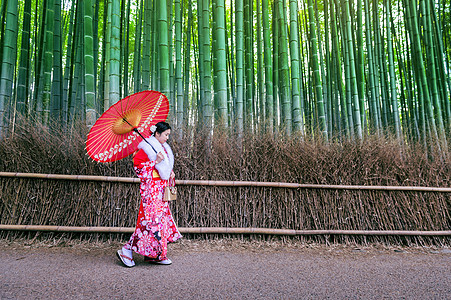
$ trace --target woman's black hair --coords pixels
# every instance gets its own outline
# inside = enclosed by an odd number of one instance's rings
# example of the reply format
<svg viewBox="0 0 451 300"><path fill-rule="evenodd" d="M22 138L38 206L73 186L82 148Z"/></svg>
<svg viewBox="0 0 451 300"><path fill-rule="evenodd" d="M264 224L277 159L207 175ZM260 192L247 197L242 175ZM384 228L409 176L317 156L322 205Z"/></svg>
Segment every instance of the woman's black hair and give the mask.
<svg viewBox="0 0 451 300"><path fill-rule="evenodd" d="M170 126L168 123L164 122L158 122L156 125L155 123L156 129L154 133L154 136L157 131L160 135L161 134L165 131L172 128Z"/></svg>

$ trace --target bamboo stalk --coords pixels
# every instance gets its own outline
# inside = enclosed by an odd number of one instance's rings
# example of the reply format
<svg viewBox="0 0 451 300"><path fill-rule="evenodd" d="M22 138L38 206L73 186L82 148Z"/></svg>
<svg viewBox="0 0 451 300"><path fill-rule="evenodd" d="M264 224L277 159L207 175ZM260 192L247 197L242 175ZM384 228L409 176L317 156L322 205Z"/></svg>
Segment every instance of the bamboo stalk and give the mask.
<svg viewBox="0 0 451 300"><path fill-rule="evenodd" d="M451 236L451 230L445 231L415 231L393 230L300 230L282 229L260 228L241 228L219 227L178 227L179 231L183 234L254 234L277 235L299 236L300 235L353 235L376 236ZM133 233L134 227L83 227L61 226L33 225L8 225L0 224L0 230L11 231L36 231L59 232L94 233Z"/></svg>
<svg viewBox="0 0 451 300"><path fill-rule="evenodd" d="M373 186L351 185L331 185L309 184L288 183L280 182L263 182L241 181L221 181L199 180L176 180L176 184L190 186L188 185L200 186L245 187L266 187L271 188L316 189L352 190L371 190L394 191L406 191L429 192L438 192L447 193L451 192L451 188L443 187L406 186ZM43 179L62 180L97 181L127 183L138 183L140 182L139 178L120 177L100 176L78 175L43 174L34 173L0 172L0 177L27 178Z"/></svg>
<svg viewBox="0 0 451 300"><path fill-rule="evenodd" d="M17 231L33 231L56 232L63 232L86 233L133 233L134 228L130 227L86 227L64 226L38 225L4 225L0 224L0 230Z"/></svg>

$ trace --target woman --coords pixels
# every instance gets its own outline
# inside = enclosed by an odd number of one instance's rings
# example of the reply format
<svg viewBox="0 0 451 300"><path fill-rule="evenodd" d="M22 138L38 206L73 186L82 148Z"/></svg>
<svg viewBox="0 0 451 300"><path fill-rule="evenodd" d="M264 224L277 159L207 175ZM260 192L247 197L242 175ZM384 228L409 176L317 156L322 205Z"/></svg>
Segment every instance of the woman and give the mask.
<svg viewBox="0 0 451 300"><path fill-rule="evenodd" d="M174 159L173 153L167 141L171 132L171 128L167 122L160 122L150 128L152 135L141 142L138 146L139 150L133 158L135 171L141 181L140 185L141 201L136 228L129 241L117 253L118 258L122 261L125 266L132 267L135 265L132 256L133 251L137 253L145 256L145 261L161 264L168 265L172 263L167 257L167 244L182 237L176 226L169 208L169 202L163 201L163 191L170 181L174 182L175 175L173 171Z"/></svg>

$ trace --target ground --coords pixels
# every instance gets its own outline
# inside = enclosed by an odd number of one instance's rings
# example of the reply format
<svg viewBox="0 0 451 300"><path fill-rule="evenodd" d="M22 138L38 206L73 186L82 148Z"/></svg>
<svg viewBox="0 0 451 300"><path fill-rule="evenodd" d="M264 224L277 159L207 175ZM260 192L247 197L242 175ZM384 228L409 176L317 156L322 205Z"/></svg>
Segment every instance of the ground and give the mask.
<svg viewBox="0 0 451 300"><path fill-rule="evenodd" d="M173 262L171 266L152 265L143 261L142 256L135 254L136 267L126 268L118 260L114 252L122 246L120 242L91 242L48 240L43 242L20 240L0 241L0 299L451 299L451 250L446 247L412 247L406 248L377 245L360 246L350 245L324 245L295 242L251 242L232 239L211 241L183 239L169 246L169 256Z"/></svg>

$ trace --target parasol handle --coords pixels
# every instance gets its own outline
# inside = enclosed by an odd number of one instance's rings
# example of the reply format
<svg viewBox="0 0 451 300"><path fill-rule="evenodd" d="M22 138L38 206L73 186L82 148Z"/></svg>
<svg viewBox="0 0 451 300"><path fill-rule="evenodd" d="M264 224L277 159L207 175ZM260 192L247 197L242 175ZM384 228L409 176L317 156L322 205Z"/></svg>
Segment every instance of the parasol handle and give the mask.
<svg viewBox="0 0 451 300"><path fill-rule="evenodd" d="M154 152L158 154L158 153L155 149L144 137L138 130L135 126L134 128L133 125L129 123L127 119L124 117L123 116L123 121L124 121L129 125L132 127L132 131L133 131L139 135L145 142L149 144L154 151Z"/></svg>
<svg viewBox="0 0 451 300"><path fill-rule="evenodd" d="M144 137L138 130L137 128L133 128L132 130L138 134L147 144L149 144L156 154L157 153L158 153L155 149ZM126 122L128 123L127 120Z"/></svg>

